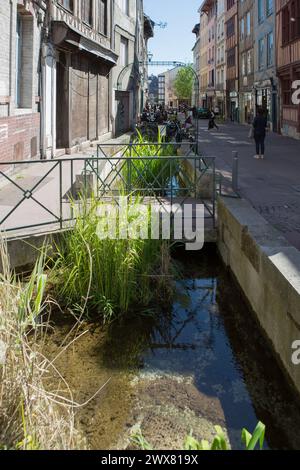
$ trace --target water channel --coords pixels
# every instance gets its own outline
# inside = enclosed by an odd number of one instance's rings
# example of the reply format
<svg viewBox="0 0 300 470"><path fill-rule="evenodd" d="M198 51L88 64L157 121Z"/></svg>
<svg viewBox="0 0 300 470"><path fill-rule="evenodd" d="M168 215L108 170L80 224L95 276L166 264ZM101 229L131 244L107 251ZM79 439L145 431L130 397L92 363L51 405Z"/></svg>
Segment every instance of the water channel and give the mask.
<svg viewBox="0 0 300 470"><path fill-rule="evenodd" d="M104 382L111 379L98 396L77 412L77 426L84 435L91 449L125 449L130 447L130 435L139 425L143 434L155 449L181 449L185 437L192 429L194 437L211 440L214 434L214 425L221 425L225 430L231 447L238 450L241 446L240 436L243 426L252 432L259 419L266 424L266 448L287 449L300 448L300 403L298 397L290 387L231 274L226 271L212 244L197 254L179 250L173 255L181 269L181 274L176 282L176 292L171 312L163 312L159 319L150 315L136 316L104 328L97 324L85 324L79 332L88 331L56 361L56 365L69 384L77 401L83 402L95 393ZM62 321L48 335L44 352L50 357L54 357L60 350L60 345L70 328L70 323Z"/></svg>

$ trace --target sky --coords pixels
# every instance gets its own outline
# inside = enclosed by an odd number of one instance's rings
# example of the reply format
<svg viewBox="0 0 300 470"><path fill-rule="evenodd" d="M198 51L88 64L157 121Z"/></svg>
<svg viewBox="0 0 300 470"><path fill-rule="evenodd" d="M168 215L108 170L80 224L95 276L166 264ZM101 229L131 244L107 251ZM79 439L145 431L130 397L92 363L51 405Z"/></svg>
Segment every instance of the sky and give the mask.
<svg viewBox="0 0 300 470"><path fill-rule="evenodd" d="M167 23L167 27L163 30L156 26L154 38L150 39L148 45L148 49L153 55L153 60L172 60L187 62L192 62L193 58L192 49L195 42L195 36L192 32L193 27L198 21L198 15L197 11L203 0L144 0L144 12L148 15L157 23L161 21ZM148 72L156 75L166 70L168 67L150 67Z"/></svg>

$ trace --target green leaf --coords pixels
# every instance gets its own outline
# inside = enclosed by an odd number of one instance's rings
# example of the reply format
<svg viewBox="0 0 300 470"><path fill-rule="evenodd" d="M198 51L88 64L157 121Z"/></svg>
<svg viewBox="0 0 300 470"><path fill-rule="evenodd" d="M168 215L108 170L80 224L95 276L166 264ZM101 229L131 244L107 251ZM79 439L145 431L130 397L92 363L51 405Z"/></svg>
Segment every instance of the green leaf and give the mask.
<svg viewBox="0 0 300 470"><path fill-rule="evenodd" d="M245 429L243 429L242 434L242 440L246 445L246 450L255 450L256 447L258 443L261 451L263 448L265 436L265 426L262 422L258 422L258 423L252 435Z"/></svg>

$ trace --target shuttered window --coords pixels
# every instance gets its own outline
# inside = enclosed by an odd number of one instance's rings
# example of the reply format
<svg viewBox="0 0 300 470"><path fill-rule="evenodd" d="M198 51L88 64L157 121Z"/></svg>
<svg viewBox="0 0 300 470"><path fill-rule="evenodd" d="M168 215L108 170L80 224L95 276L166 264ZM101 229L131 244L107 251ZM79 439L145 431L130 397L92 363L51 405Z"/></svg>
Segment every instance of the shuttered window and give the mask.
<svg viewBox="0 0 300 470"><path fill-rule="evenodd" d="M282 10L282 45L286 45L290 42L300 38L300 0L291 0Z"/></svg>
<svg viewBox="0 0 300 470"><path fill-rule="evenodd" d="M106 35L107 35L107 0L98 0L98 31L103 34Z"/></svg>
<svg viewBox="0 0 300 470"><path fill-rule="evenodd" d="M81 0L81 10L82 20L86 23L90 25L92 24L92 0Z"/></svg>
<svg viewBox="0 0 300 470"><path fill-rule="evenodd" d="M283 45L288 43L289 41L289 33L290 21L290 17L289 6L286 6L282 11L282 43Z"/></svg>
<svg viewBox="0 0 300 470"><path fill-rule="evenodd" d="M59 2L63 7L72 12L73 12L73 0L59 0Z"/></svg>

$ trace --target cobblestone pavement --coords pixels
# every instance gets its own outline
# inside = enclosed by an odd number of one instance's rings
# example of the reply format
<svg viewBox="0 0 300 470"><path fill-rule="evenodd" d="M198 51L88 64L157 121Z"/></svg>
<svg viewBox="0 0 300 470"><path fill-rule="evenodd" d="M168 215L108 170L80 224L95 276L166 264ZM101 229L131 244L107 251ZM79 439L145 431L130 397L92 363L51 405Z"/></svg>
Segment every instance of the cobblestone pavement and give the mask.
<svg viewBox="0 0 300 470"><path fill-rule="evenodd" d="M199 143L201 153L217 157L217 167L226 179L231 172L233 159L232 152L236 150L239 156L239 193L251 202L253 206L266 220L283 233L291 244L300 250L300 141L269 132L266 139L266 151L265 160L257 160L253 159L255 152L254 141L248 138L249 127L233 123L221 124L219 130L208 131L207 121L201 120L199 124Z"/></svg>

